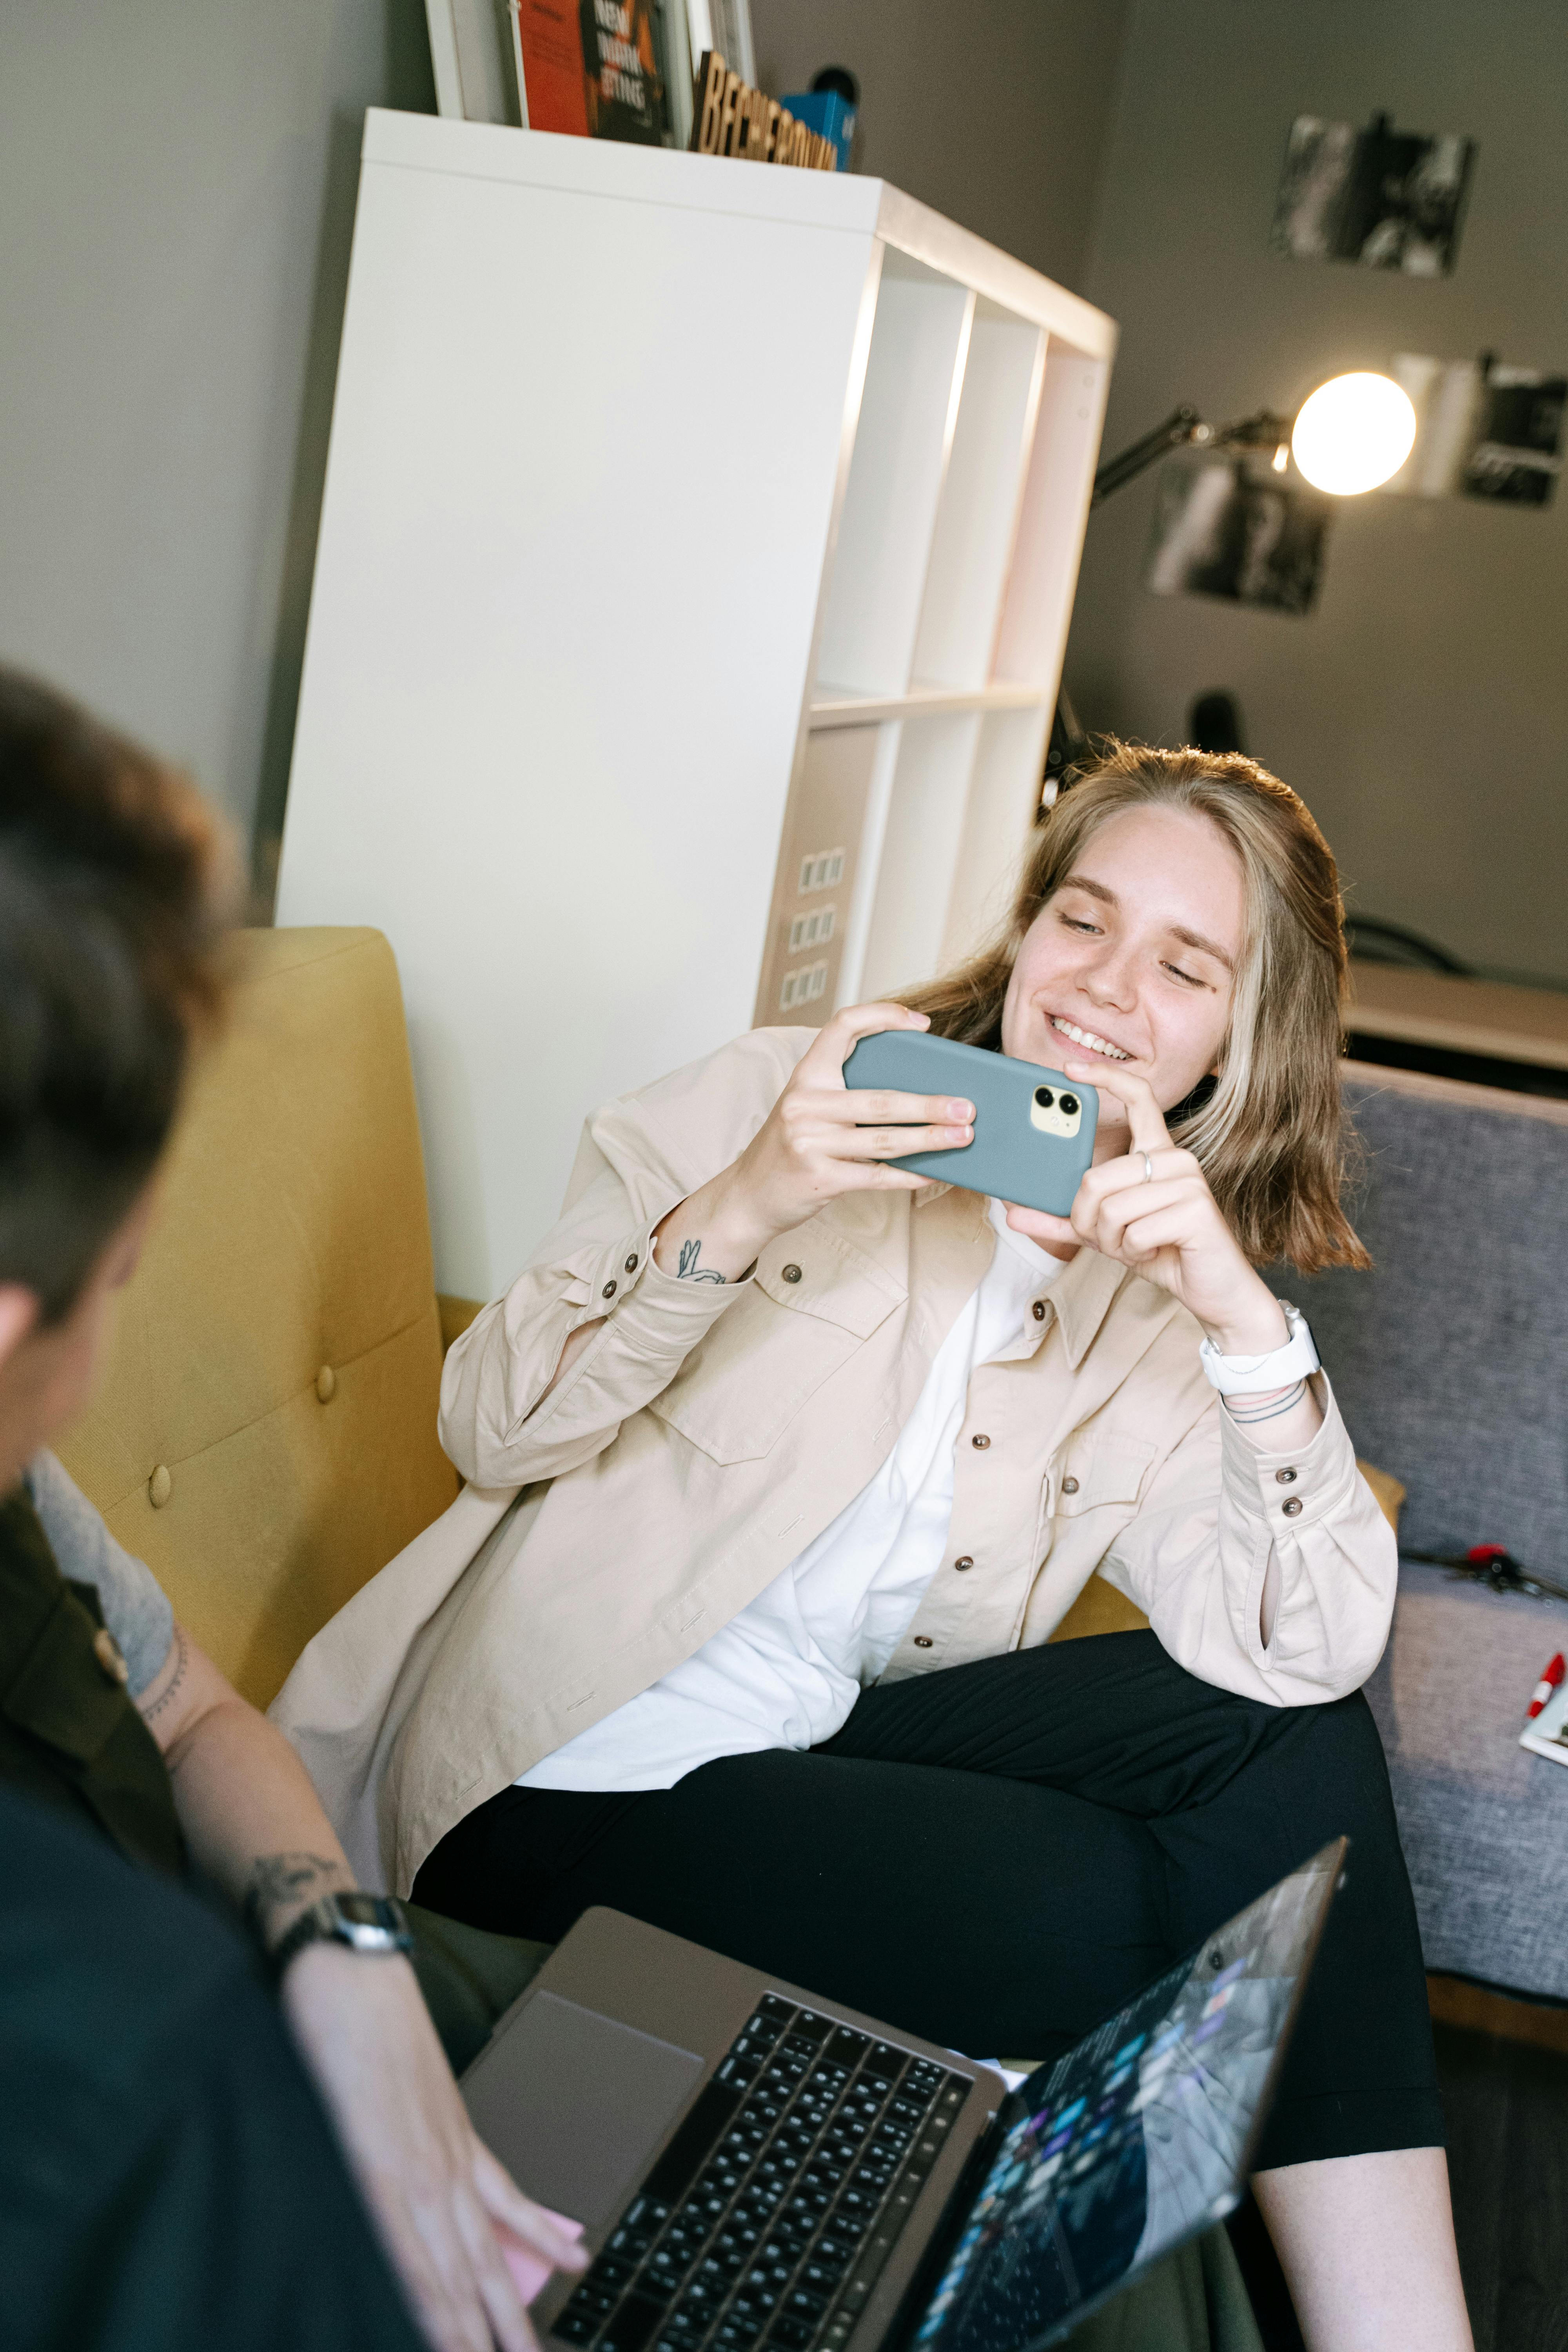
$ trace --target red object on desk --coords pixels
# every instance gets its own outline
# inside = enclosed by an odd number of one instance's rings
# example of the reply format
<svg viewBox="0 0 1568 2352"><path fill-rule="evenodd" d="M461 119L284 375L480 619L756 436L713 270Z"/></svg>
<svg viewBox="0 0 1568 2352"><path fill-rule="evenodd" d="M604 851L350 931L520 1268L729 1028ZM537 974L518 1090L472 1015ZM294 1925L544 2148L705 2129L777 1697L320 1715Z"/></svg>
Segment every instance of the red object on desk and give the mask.
<svg viewBox="0 0 1568 2352"><path fill-rule="evenodd" d="M1533 1718L1541 1713L1556 1687L1562 1683L1568 1669L1563 1654L1560 1653L1554 1655L1544 1669L1527 1709L1527 1720Z"/></svg>

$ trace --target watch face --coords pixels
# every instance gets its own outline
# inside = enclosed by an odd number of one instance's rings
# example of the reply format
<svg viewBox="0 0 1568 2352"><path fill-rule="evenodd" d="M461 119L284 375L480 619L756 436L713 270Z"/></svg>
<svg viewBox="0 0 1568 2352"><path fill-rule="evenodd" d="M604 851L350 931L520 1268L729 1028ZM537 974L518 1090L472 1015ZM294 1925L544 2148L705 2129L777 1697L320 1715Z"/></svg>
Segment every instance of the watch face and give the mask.
<svg viewBox="0 0 1568 2352"><path fill-rule="evenodd" d="M390 1934L400 1933L401 1923L392 1904L384 1898L359 1892L337 1895L335 1901L341 1917L350 1926L379 1930Z"/></svg>

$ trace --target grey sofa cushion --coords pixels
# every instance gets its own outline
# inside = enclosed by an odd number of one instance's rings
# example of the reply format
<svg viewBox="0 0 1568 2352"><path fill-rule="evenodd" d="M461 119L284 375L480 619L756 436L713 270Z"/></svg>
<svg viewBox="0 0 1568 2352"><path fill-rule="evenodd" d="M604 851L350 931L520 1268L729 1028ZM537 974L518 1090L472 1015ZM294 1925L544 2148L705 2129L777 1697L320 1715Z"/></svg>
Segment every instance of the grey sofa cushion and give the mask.
<svg viewBox="0 0 1568 2352"><path fill-rule="evenodd" d="M1428 1969L1476 1978L1530 1996L1568 2000L1568 1768L1520 1748L1518 1735L1531 1690L1551 1654L1568 1649L1568 1604L1490 1592L1434 1568L1405 1567L1392 1638L1366 1694L1384 1738Z"/></svg>
<svg viewBox="0 0 1568 2352"><path fill-rule="evenodd" d="M1365 1158L1352 1212L1375 1263L1372 1275L1333 1271L1310 1280L1280 1269L1270 1279L1308 1315L1359 1454L1397 1475L1407 1488L1401 1538L1410 1549L1448 1551L1491 1540L1568 1582L1568 1105L1349 1065L1344 1092Z"/></svg>
<svg viewBox="0 0 1568 2352"><path fill-rule="evenodd" d="M1310 1280L1280 1268L1269 1279L1308 1314L1358 1453L1405 1483L1400 1539L1406 1549L1459 1552L1480 1541L1501 1541L1524 1562L1568 1583L1568 1105L1351 1064L1344 1090L1365 1155L1352 1213L1376 1264L1370 1276L1335 1272ZM1568 1606L1494 1593L1406 1562L1390 1644L1367 1692L1384 1738L1428 1966L1531 1994L1568 2000L1568 1769L1519 1748L1517 1737L1533 1682L1555 1648L1568 1648Z"/></svg>

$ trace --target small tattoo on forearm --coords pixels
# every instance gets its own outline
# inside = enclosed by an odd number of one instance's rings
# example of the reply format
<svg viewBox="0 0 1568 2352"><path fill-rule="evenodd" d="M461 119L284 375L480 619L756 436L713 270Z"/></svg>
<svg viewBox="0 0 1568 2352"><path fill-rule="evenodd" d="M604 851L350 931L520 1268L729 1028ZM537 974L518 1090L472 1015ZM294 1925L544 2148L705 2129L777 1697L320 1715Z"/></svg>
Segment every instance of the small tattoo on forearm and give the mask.
<svg viewBox="0 0 1568 2352"><path fill-rule="evenodd" d="M677 1278L721 1285L724 1285L726 1278L719 1270L700 1266L699 1263L702 1244L700 1237L681 1242L679 1246Z"/></svg>
<svg viewBox="0 0 1568 2352"><path fill-rule="evenodd" d="M1225 1402L1232 1418L1240 1425L1254 1425L1279 1416L1293 1409L1307 1395L1307 1381L1301 1378L1285 1391L1258 1397L1226 1398Z"/></svg>
<svg viewBox="0 0 1568 2352"><path fill-rule="evenodd" d="M169 1706L179 1692L185 1677L188 1663L188 1643L184 1629L176 1623L174 1633L177 1655L174 1675L164 1690L150 1704L139 1704L139 1711L145 1721L151 1723Z"/></svg>
<svg viewBox="0 0 1568 2352"><path fill-rule="evenodd" d="M264 1942L269 1919L278 1909L293 1905L342 1883L344 1866L338 1861L303 1852L289 1852L258 1858L254 1864L242 1902L243 1917L253 1933Z"/></svg>

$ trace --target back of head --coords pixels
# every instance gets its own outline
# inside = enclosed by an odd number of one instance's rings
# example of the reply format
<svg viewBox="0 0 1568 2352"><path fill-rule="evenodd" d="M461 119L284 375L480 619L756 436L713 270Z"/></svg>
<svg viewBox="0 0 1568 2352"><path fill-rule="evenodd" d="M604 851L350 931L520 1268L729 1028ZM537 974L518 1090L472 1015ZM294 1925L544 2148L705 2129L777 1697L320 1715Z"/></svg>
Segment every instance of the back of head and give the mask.
<svg viewBox="0 0 1568 2352"><path fill-rule="evenodd" d="M176 1111L193 1034L218 1008L223 856L219 831L193 786L43 685L0 668L0 1281L30 1288L49 1320L68 1312L99 1256L152 1175Z"/></svg>

